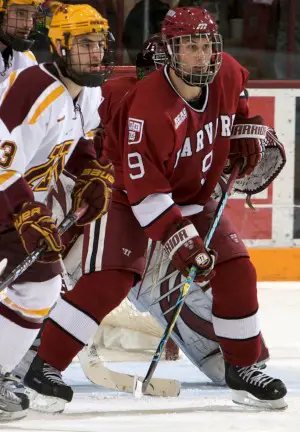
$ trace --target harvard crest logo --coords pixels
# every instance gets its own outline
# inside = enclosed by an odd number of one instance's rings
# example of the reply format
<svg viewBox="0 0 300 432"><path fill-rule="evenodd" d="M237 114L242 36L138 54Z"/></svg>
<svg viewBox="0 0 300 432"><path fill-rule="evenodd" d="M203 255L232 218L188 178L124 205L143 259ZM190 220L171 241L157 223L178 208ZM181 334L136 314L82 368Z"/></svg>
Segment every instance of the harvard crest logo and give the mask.
<svg viewBox="0 0 300 432"><path fill-rule="evenodd" d="M144 122L144 120L137 119L133 118L129 118L128 121L128 143L129 145L136 144L140 143L142 138Z"/></svg>

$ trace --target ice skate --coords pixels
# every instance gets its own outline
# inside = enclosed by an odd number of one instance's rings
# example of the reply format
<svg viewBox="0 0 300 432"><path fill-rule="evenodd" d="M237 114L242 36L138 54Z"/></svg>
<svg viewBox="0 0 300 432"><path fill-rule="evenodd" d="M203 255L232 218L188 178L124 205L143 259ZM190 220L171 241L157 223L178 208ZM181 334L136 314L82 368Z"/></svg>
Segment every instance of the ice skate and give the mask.
<svg viewBox="0 0 300 432"><path fill-rule="evenodd" d="M262 372L260 368L256 365L245 367L234 366L226 362L225 365L225 376L226 382L229 388L232 389L232 398L233 402L243 405L259 407L272 410L273 409L277 410L287 408L287 404L284 398L287 392L287 390L284 384L281 380L272 377Z"/></svg>
<svg viewBox="0 0 300 432"><path fill-rule="evenodd" d="M29 400L24 392L25 388L21 385L19 380L15 378L11 373L7 373L5 374L0 374L0 421L8 421L20 419L26 416L28 412L29 404Z"/></svg>
<svg viewBox="0 0 300 432"><path fill-rule="evenodd" d="M73 397L73 390L62 379L61 372L42 360L37 354L24 378L24 383L29 391L31 403L31 409L44 412L58 413L63 411L66 403L71 401Z"/></svg>

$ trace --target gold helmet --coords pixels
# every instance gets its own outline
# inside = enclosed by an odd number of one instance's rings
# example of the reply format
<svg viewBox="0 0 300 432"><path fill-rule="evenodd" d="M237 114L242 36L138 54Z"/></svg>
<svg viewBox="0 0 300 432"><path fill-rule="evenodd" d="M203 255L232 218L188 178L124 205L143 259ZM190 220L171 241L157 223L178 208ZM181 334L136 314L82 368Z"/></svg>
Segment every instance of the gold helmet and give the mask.
<svg viewBox="0 0 300 432"><path fill-rule="evenodd" d="M36 8L36 9L43 4L44 0L0 0L0 41L6 45L17 51L25 51L31 48L34 42L34 40L28 38L27 35L22 37L17 36L14 34L18 29L20 25L20 21L24 22L24 19L17 16L15 18L15 23L11 17L10 19L10 23L8 27L9 7L13 5L17 5L32 6Z"/></svg>
<svg viewBox="0 0 300 432"><path fill-rule="evenodd" d="M80 85L92 87L101 85L111 71L113 62L108 62L108 43L113 40L107 20L91 6L86 4L56 4L53 5L55 9L50 23L48 36L50 40L52 53L56 62L63 75L70 78L74 82ZM89 63L81 63L80 56L80 47L84 42L78 42L78 36L93 35L102 35L101 42L102 48L98 47L98 50L104 50L104 59L99 57L95 64L92 58L92 54L88 51ZM71 50L77 45L77 64L72 55ZM89 69L84 71L83 69Z"/></svg>

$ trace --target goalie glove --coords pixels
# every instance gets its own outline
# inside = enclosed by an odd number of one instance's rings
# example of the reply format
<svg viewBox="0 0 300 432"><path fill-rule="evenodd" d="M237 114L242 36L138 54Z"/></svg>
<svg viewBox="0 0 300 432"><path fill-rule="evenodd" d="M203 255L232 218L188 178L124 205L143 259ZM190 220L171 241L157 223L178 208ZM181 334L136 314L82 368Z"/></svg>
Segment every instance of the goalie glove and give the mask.
<svg viewBox="0 0 300 432"><path fill-rule="evenodd" d="M72 209L75 211L86 203L88 204L88 208L84 215L77 223L78 226L82 226L87 225L103 216L108 210L111 202L112 192L112 186L114 182L113 169L112 164L107 161L104 162L103 158L99 159L96 159L89 161L85 168L76 180L74 188L72 192Z"/></svg>
<svg viewBox="0 0 300 432"><path fill-rule="evenodd" d="M251 174L263 157L265 150L264 140L265 140L268 127L263 124L263 119L259 115L251 118L240 118L235 120L231 135L230 144L230 151L228 163L225 169L225 173L230 173L234 165L238 159L243 158L244 162L240 171L238 178L242 178Z"/></svg>
<svg viewBox="0 0 300 432"><path fill-rule="evenodd" d="M60 259L59 255L63 249L61 238L56 225L52 217L51 211L44 204L37 202L28 202L23 204L19 213L13 215L13 223L20 236L23 245L27 253L29 254L33 252L45 241L48 246L48 250L42 254L42 255L39 259L40 262L54 262Z"/></svg>
<svg viewBox="0 0 300 432"><path fill-rule="evenodd" d="M283 144L279 140L273 128L268 128L264 142L265 151L264 155L250 175L245 176L236 180L232 189L232 193L242 193L250 197L266 189L275 179L280 173L284 167L286 162L286 156ZM212 198L216 199L220 198L223 192L226 188L229 176L225 169L214 191Z"/></svg>
<svg viewBox="0 0 300 432"><path fill-rule="evenodd" d="M164 250L174 265L183 275L187 277L189 273L189 268L194 264L198 269L198 273L195 279L196 282L202 282L210 280L215 274L214 268L216 257L215 252L205 248L203 241L200 237L194 225L187 218L183 222L176 226L172 227L163 243Z"/></svg>

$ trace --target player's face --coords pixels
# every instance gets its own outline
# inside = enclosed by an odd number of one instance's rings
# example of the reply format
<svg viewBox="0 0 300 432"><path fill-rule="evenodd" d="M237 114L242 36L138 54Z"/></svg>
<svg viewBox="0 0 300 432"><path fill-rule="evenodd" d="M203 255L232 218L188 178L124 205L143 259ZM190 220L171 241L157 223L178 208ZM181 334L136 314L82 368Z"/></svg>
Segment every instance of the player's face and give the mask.
<svg viewBox="0 0 300 432"><path fill-rule="evenodd" d="M103 35L94 33L89 33L91 34L87 34L74 37L72 43L70 51L70 60L74 71L82 73L96 73L101 71L101 63L103 59L105 50L105 40Z"/></svg>
<svg viewBox="0 0 300 432"><path fill-rule="evenodd" d="M181 67L182 72L187 74L192 72L197 73L206 73L208 70L211 63L212 49L212 43L208 35L203 35L199 36L193 36L181 37L178 49L178 62Z"/></svg>
<svg viewBox="0 0 300 432"><path fill-rule="evenodd" d="M18 37L22 39L27 39L33 27L36 14L36 8L31 5L24 5L12 4L8 9L7 14L5 14L2 25L2 29L8 34L12 36Z"/></svg>

